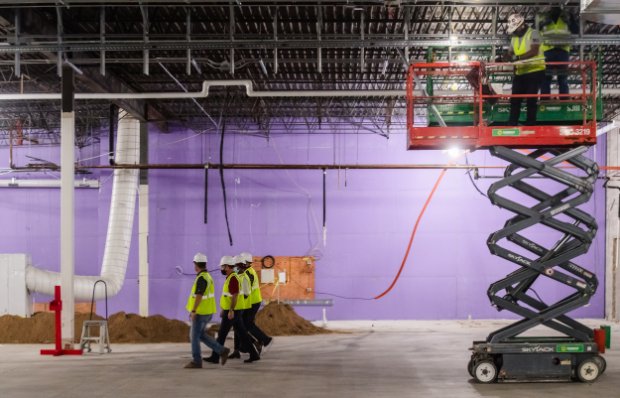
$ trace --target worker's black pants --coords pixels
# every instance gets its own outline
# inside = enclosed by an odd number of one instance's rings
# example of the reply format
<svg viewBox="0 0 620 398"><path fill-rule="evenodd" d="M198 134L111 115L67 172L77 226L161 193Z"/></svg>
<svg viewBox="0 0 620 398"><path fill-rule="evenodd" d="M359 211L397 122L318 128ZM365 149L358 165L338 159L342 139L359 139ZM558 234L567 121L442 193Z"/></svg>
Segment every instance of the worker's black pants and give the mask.
<svg viewBox="0 0 620 398"><path fill-rule="evenodd" d="M235 337L237 340L237 335L240 342L240 347L250 353L250 359L258 359L259 355L251 341L243 321L243 311L239 310L240 311L234 311L234 318L230 321L227 315L228 311L223 311L222 321L221 322L217 340L220 344L224 345L225 340L232 326L234 326L235 332ZM220 358L217 353L213 352L212 356L215 358Z"/></svg>
<svg viewBox="0 0 620 398"><path fill-rule="evenodd" d="M257 303L252 305L252 307L243 311L243 320L250 337L264 345L268 342L270 338L255 324L255 320L257 313L260 309L261 303ZM240 347L240 340L237 336L237 332L235 330L235 336L234 349L239 351Z"/></svg>
<svg viewBox="0 0 620 398"><path fill-rule="evenodd" d="M512 88L512 94L526 94L537 95L545 76L545 70L514 76ZM518 123L521 109L521 105L523 98L510 98L510 117L508 123L511 126L516 126ZM526 98L526 106L527 112L526 125L536 125L537 104L538 100L537 97Z"/></svg>

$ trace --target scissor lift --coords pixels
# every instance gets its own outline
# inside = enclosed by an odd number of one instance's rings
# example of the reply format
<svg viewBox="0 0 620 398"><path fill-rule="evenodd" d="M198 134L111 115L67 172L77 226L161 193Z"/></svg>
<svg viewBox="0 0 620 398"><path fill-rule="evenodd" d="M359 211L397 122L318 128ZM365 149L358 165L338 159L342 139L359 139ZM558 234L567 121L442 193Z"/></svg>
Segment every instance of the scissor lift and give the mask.
<svg viewBox="0 0 620 398"><path fill-rule="evenodd" d="M511 73L512 64L468 62L463 63L430 63L412 64L409 69L407 84L408 100L408 145L411 150L460 148L472 150L488 148L492 155L508 162L503 178L490 186L488 196L492 203L515 214L502 228L489 236L487 244L492 253L521 267L490 286L487 293L492 304L499 310L509 310L523 318L493 332L483 341L474 341L468 371L480 384L499 381L566 380L594 381L605 371L606 363L601 355L605 350L605 330L593 330L565 314L587 304L599 285L595 275L571 260L587 252L597 230L595 218L576 207L590 200L598 173L598 165L583 155L596 140L596 68L594 62L578 62L567 64L567 72L581 80L581 92L574 94L558 95L557 103L577 103L583 111L579 122L558 119L557 124L526 126L490 126L486 117L493 107L504 103L511 95L495 94L488 83L492 73ZM556 303L545 303L531 287L541 277L562 284L571 292ZM456 94L434 95L421 83L432 79L445 82L460 81L468 90L460 89ZM462 117L457 125L451 125L441 117L450 104L461 107L470 105L470 121L464 124ZM546 247L526 236L534 225L560 237L552 247ZM557 335L546 337L525 337L522 333L541 325L554 330ZM545 192L540 186L532 183L531 177L544 178L554 182L552 193ZM514 191L505 197L505 191Z"/></svg>

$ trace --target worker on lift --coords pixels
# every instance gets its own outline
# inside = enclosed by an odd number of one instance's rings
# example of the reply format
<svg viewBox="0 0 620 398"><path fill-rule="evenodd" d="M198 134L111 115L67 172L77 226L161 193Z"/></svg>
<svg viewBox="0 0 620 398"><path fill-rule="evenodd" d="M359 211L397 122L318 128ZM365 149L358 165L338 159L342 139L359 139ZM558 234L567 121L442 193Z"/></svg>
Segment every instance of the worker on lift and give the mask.
<svg viewBox="0 0 620 398"><path fill-rule="evenodd" d="M566 39L572 33L578 33L578 25L574 17L570 14L566 12L560 7L554 6L544 13L543 17L539 23L539 28L543 39L542 50L544 54L546 62L568 62L570 53L570 45L555 45L548 42L554 39ZM551 90L551 84L555 74L558 78L559 94L569 94L568 78L567 73L568 65L547 65L546 75L541 88L541 94L550 94Z"/></svg>
<svg viewBox="0 0 620 398"><path fill-rule="evenodd" d="M526 24L522 15L518 14L511 14L508 19L507 33L512 35L510 53L512 61L516 61L515 70L512 86L512 94L529 94L534 96L526 99L526 106L527 112L526 125L536 125L537 101L536 96L545 77L545 60L541 50L540 36L538 31L530 27ZM513 97L510 101L510 113L508 125L515 126L518 124L522 99Z"/></svg>

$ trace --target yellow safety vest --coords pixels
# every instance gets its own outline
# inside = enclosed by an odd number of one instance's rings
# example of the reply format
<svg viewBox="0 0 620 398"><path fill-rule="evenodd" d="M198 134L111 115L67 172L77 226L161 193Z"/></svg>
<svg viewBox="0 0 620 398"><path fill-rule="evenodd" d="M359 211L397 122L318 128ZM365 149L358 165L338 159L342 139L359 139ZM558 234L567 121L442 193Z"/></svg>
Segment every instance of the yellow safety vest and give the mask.
<svg viewBox="0 0 620 398"><path fill-rule="evenodd" d="M515 75L521 75L535 72L545 70L545 61L544 56L541 50L539 50L539 54L536 56L526 60L523 64L519 64L515 65ZM525 54L530 50L532 42L531 38L533 30L531 26L521 38L516 36L512 37L511 42L514 54L518 56Z"/></svg>
<svg viewBox="0 0 620 398"><path fill-rule="evenodd" d="M200 315L214 314L216 311L216 306L213 280L209 273L205 271L198 274L193 284L186 306L187 311L191 312L194 308L196 297L195 293L198 280L202 277L207 283L207 288L203 296L201 301L196 309L196 313Z"/></svg>
<svg viewBox="0 0 620 398"><path fill-rule="evenodd" d="M243 305L243 309L247 309L251 308L251 302L250 298L251 292L251 282L248 275L245 271L238 276L240 283L240 298L244 301Z"/></svg>
<svg viewBox="0 0 620 398"><path fill-rule="evenodd" d="M238 275L233 272L227 277L223 286L222 293L220 300L220 306L222 310L230 310L231 308L232 295L229 291L229 283L232 278L236 278L239 283L240 292L239 292L234 310L243 310L245 305L245 300L241 291L241 284Z"/></svg>
<svg viewBox="0 0 620 398"><path fill-rule="evenodd" d="M541 32L544 39L546 35L549 38L557 38L563 36L569 36L570 32L567 24L562 18L558 18L555 22L544 26ZM544 42L541 46L541 50L544 52L554 48L559 48L565 50L566 52L570 52L570 45L551 45Z"/></svg>
<svg viewBox="0 0 620 398"><path fill-rule="evenodd" d="M261 292L258 275L254 268L251 267L246 270L246 273L249 273L253 275L253 279L251 288L250 301L251 305L257 304L262 302L262 297Z"/></svg>

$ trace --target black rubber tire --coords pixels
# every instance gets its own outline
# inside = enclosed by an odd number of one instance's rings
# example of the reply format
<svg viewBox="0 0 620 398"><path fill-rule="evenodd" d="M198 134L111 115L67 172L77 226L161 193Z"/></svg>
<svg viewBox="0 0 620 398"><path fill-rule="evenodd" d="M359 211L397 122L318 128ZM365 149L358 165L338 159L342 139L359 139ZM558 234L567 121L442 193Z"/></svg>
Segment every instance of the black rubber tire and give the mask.
<svg viewBox="0 0 620 398"><path fill-rule="evenodd" d="M599 355L597 355L591 358L594 360L599 362L598 363L600 370L600 375L601 375L605 372L606 368L606 362L605 358Z"/></svg>
<svg viewBox="0 0 620 398"><path fill-rule="evenodd" d="M474 358L471 358L468 363L467 368L468 372L472 378L475 378L474 369L474 367L475 363Z"/></svg>

